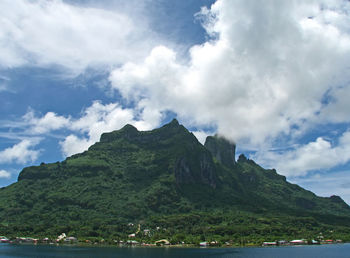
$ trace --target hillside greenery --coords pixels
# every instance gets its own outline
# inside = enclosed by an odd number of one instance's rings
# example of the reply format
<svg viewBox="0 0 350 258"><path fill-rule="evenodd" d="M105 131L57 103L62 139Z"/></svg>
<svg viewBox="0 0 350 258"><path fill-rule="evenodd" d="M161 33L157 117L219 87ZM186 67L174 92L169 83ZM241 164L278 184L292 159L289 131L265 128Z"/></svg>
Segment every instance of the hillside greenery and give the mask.
<svg viewBox="0 0 350 258"><path fill-rule="evenodd" d="M350 208L339 196L333 196L329 198L320 197L294 184L287 182L285 177L280 175L273 169L264 169L254 162L241 155L237 162L225 159L234 152L234 145L227 143L223 144L223 139L218 137L210 137L210 147L201 145L193 134L175 120L161 128L150 131L140 132L129 124L120 130L103 134L100 141L89 148L86 152L72 156L61 162L24 168L15 184L0 189L0 233L11 237L20 236L55 237L61 233L88 239L128 239L128 234L136 233L136 239L150 242L165 238L174 243L180 242L193 243L215 240L221 242L231 241L235 243L258 243L269 240L302 238L313 239L321 235L327 238L350 240Z"/></svg>

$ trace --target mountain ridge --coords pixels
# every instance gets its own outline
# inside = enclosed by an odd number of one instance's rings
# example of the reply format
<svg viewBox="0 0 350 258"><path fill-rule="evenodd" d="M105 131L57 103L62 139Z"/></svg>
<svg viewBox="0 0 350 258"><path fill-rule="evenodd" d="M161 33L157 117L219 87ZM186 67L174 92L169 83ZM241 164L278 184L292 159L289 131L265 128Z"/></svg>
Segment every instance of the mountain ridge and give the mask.
<svg viewBox="0 0 350 258"><path fill-rule="evenodd" d="M206 225L216 229L211 234L218 234L224 225L228 225L239 217L247 229L240 229L247 234L253 230L246 220L254 220L257 228L262 228L258 235L264 235L266 225L256 218L262 217L268 220L275 220L279 227L275 234L283 234L283 223L297 228L301 232L305 231L304 225L295 223L300 220L316 225L315 230L337 227L337 232L350 233L350 208L339 196L319 197L309 191L288 182L284 176L278 174L275 169L264 169L253 161L242 155L235 161L235 145L218 136L209 136L203 146L194 135L175 119L159 128L149 131L138 131L133 125L126 125L122 129L101 135L100 141L91 146L87 151L72 156L63 161L24 168L18 178L18 182L0 189L0 215L3 219L0 230L11 234L15 232L44 234L55 234L63 232L73 232L82 236L98 235L125 236L129 230L124 225L131 221L138 222L142 221L147 225L153 225L160 221L177 232L180 228L192 236L204 234L197 231ZM195 215L201 214L201 218L184 228L181 218ZM230 235L238 234L236 229L232 227ZM174 221L174 225L168 225L165 219ZM213 222L208 222L207 218L212 218ZM312 232L311 227L306 232Z"/></svg>

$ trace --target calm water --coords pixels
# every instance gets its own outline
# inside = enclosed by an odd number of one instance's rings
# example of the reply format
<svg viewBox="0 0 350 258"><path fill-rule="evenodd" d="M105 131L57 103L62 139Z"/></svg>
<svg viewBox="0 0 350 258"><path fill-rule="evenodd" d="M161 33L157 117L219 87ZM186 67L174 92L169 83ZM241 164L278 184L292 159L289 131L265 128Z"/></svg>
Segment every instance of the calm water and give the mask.
<svg viewBox="0 0 350 258"><path fill-rule="evenodd" d="M146 257L144 258L173 257L190 258L203 257L238 258L242 257L247 258L310 258L337 258L350 257L350 244L327 245L315 246L270 247L257 248L145 248L139 247L121 248L107 247L103 248L95 247L54 246L45 246L0 244L0 257L31 257L35 258L50 257L124 257Z"/></svg>

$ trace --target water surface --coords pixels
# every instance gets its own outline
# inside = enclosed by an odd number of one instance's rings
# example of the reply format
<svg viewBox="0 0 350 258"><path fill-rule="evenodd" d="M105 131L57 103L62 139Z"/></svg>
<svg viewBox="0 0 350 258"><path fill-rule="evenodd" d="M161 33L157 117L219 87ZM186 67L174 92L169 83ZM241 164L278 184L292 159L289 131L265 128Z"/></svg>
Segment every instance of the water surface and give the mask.
<svg viewBox="0 0 350 258"><path fill-rule="evenodd" d="M205 257L236 258L287 258L350 258L350 244L325 245L317 246L298 246L276 247L262 247L240 248L181 248L171 247L167 248L147 247L88 247L66 246L34 245L22 245L0 244L0 257L10 258L21 257L37 258L56 257L115 257L140 257L151 258L170 257L193 258Z"/></svg>

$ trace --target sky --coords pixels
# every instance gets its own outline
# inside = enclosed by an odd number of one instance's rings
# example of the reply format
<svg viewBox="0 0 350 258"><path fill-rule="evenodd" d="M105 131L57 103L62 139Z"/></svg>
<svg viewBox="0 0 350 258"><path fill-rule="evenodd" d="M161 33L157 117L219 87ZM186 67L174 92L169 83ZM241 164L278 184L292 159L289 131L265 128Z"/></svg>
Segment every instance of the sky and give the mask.
<svg viewBox="0 0 350 258"><path fill-rule="evenodd" d="M345 0L293 0L289 1L269 0L264 1L244 0L127 0L1 0L0 8L0 188L15 182L23 167L65 160L68 156L85 151L100 138L101 133L117 130L129 123L141 130L149 130L159 127L175 118L196 135L203 144L207 135L218 134L237 144L237 155L242 153L265 168L275 168L290 181L323 196L339 195L350 205L350 2Z"/></svg>

